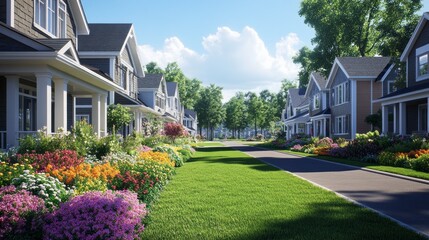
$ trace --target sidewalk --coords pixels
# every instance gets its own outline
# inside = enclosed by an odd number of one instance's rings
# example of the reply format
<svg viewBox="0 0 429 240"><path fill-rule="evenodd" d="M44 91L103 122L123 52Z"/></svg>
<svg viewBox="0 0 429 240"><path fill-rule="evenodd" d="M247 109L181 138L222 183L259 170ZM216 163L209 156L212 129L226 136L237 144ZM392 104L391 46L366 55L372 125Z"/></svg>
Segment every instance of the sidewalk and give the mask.
<svg viewBox="0 0 429 240"><path fill-rule="evenodd" d="M419 182L384 174L374 172L352 166L343 165L316 159L296 156L269 150L244 145L238 142L231 142L227 141L222 143L226 146L234 148L263 161L278 168L288 171L317 185L335 192L349 199L379 212L409 227L429 236L429 183Z"/></svg>

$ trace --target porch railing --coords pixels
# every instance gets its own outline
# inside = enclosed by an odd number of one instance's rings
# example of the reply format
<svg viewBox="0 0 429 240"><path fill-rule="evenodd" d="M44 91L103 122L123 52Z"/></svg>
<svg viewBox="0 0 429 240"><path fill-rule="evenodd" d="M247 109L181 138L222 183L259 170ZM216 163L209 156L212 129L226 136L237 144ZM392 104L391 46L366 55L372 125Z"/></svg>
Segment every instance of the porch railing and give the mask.
<svg viewBox="0 0 429 240"><path fill-rule="evenodd" d="M0 131L0 149L6 149L7 147L6 135L6 131Z"/></svg>

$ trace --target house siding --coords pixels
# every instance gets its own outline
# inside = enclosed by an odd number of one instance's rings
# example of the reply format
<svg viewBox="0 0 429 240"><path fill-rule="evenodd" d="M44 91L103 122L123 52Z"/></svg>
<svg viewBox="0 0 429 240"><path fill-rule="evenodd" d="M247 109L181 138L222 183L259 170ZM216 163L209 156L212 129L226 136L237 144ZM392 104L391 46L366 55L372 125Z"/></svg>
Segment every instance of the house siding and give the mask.
<svg viewBox="0 0 429 240"><path fill-rule="evenodd" d="M15 1L15 7L14 11L15 23L14 27L21 32L31 37L36 38L51 38L46 34L39 30L33 26L34 16L34 0L21 0L19 1ZM72 15L69 9L69 6L67 6L68 14L67 25L67 38L70 38L75 44L75 31L74 20L72 19Z"/></svg>
<svg viewBox="0 0 429 240"><path fill-rule="evenodd" d="M73 101L73 97L70 93L68 94L67 95L67 131L71 131L72 128L74 124L75 119L73 118L74 114L73 115L74 109Z"/></svg>
<svg viewBox="0 0 429 240"><path fill-rule="evenodd" d="M396 70L395 66L389 73L386 77L384 81L382 83L383 96L388 94L388 82L392 80L395 80L397 76Z"/></svg>
<svg viewBox="0 0 429 240"><path fill-rule="evenodd" d="M92 99L90 98L76 98L76 105L92 105Z"/></svg>
<svg viewBox="0 0 429 240"><path fill-rule="evenodd" d="M4 77L0 77L0 131L6 131L6 80Z"/></svg>
<svg viewBox="0 0 429 240"><path fill-rule="evenodd" d="M6 21L7 14L6 5L6 0L2 0L1 2L0 0L0 21L4 23L6 23L7 19Z"/></svg>
<svg viewBox="0 0 429 240"><path fill-rule="evenodd" d="M418 131L418 122L419 122L418 118L419 114L418 113L418 109L419 105L428 103L426 99L420 99L422 100L411 101L413 102L408 102L406 108L406 134L413 134L413 133Z"/></svg>
<svg viewBox="0 0 429 240"><path fill-rule="evenodd" d="M336 117L343 116L350 116L351 112L351 104L352 103L348 102L338 105L333 105L334 103L332 100L332 93L333 93L332 89L336 86L342 83L349 81L349 80L343 71L339 68L338 69L333 80L332 86L328 96L330 104L331 104L330 108L331 108L331 124L330 128L332 133L332 137L339 137L349 139L351 139L350 127L349 129L349 133L347 134L337 134L333 131L335 131L335 123Z"/></svg>
<svg viewBox="0 0 429 240"><path fill-rule="evenodd" d="M372 99L373 100L375 100L381 98L383 94L382 95L383 88L382 90L383 84L380 82L371 81L372 85L373 92ZM377 103L372 103L372 110L371 114L373 114L377 113L377 111L381 109L381 103L379 102Z"/></svg>
<svg viewBox="0 0 429 240"><path fill-rule="evenodd" d="M128 46L122 51L121 56L121 60L124 61L131 66L133 66L134 67L131 60L128 48Z"/></svg>
<svg viewBox="0 0 429 240"><path fill-rule="evenodd" d="M109 75L110 71L110 59L94 58L82 58L84 59L80 59L81 64L85 65L89 65L94 67L100 70Z"/></svg>
<svg viewBox="0 0 429 240"><path fill-rule="evenodd" d="M425 45L429 43L429 24L425 23L422 31L418 37L408 57L408 65L407 63L408 73L407 79L408 83L408 87L414 86L422 83L426 83L429 82L429 75L427 79L423 80L417 82L416 79L416 49Z"/></svg>
<svg viewBox="0 0 429 240"><path fill-rule="evenodd" d="M155 100L154 92L152 91L140 91L139 94L139 99L149 107L153 108L153 109L155 108L155 104L154 100Z"/></svg>
<svg viewBox="0 0 429 240"><path fill-rule="evenodd" d="M365 120L366 117L371 114L371 82L369 81L357 81L356 88L357 86L357 92L356 93L357 99L356 108L357 106L356 127L356 133L365 133L371 130L371 125L366 123Z"/></svg>
<svg viewBox="0 0 429 240"><path fill-rule="evenodd" d="M313 100L316 94L320 92L315 83L313 82L312 86L309 93L309 115L312 116L320 112L322 104L322 98L320 94L320 103L319 108L315 109L313 107Z"/></svg>

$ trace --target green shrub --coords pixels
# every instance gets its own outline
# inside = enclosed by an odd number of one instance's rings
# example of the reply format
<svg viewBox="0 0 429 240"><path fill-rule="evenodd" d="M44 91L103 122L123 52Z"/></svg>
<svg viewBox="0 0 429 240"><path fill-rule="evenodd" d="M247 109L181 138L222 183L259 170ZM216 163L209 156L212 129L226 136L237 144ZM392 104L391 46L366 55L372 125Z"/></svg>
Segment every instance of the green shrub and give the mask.
<svg viewBox="0 0 429 240"><path fill-rule="evenodd" d="M167 146L159 146L154 148L153 147L153 151L158 152L163 152L168 153L169 156L171 160L173 160L175 164L175 167L179 167L183 166L184 162L183 160L171 147Z"/></svg>
<svg viewBox="0 0 429 240"><path fill-rule="evenodd" d="M395 157L395 153L384 151L386 152L381 152L378 156L377 160L380 165L393 166L395 165L396 158Z"/></svg>
<svg viewBox="0 0 429 240"><path fill-rule="evenodd" d="M410 160L411 168L417 171L428 172L429 172L429 154L425 154L423 155L422 155L416 159Z"/></svg>

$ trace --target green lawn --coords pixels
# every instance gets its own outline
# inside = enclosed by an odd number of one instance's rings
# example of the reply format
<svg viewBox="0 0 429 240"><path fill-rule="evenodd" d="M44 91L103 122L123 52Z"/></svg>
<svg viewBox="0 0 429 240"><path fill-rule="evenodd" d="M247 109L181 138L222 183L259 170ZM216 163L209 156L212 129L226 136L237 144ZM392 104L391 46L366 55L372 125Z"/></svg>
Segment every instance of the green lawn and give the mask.
<svg viewBox="0 0 429 240"><path fill-rule="evenodd" d="M424 238L368 210L350 203L332 193L314 186L285 172L265 164L242 153L225 147L207 147L199 148L193 159L177 170L177 174L161 194L160 198L153 206L149 223L143 235L143 239L327 239L424 239Z"/></svg>
<svg viewBox="0 0 429 240"><path fill-rule="evenodd" d="M206 141L202 141L204 142L199 142L197 143L197 147L218 147L225 146L222 143L218 142Z"/></svg>

